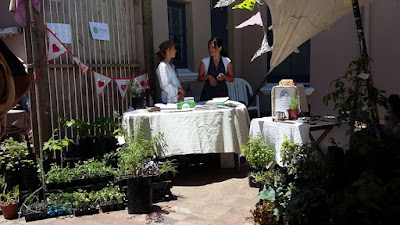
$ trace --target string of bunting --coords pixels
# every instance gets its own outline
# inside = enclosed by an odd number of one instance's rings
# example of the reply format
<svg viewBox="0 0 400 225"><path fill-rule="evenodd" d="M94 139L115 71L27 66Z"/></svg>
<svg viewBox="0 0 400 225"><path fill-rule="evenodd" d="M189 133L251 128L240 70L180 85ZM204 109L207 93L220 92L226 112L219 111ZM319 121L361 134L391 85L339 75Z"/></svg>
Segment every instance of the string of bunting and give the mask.
<svg viewBox="0 0 400 225"><path fill-rule="evenodd" d="M96 94L100 95L108 84L113 80L114 80L117 86L122 99L124 100L126 96L128 89L129 82L134 79L138 85L142 88L143 91L147 91L149 93L148 89L150 89L148 73L143 73L135 76L131 78L114 78L103 75L93 70L79 60L60 40L46 25L44 25L47 35L47 45L45 44L46 48L43 53L42 61L39 67L34 80L35 84L38 79L40 75L40 72L43 66L45 53L47 62L51 61L57 58L66 53L68 53L72 58L72 59L78 66L85 75L88 71L92 73L94 77L94 82L96 89ZM34 23L39 23L35 21L31 21Z"/></svg>
<svg viewBox="0 0 400 225"><path fill-rule="evenodd" d="M264 32L264 36L260 47L253 56L251 60L251 62L255 60L255 59L263 54L268 52L272 50L272 47L269 46L265 29L263 24L261 14L259 10L258 12L247 20L243 22L239 25L234 27L239 29L242 28L253 25L257 25L262 27ZM256 5L257 2L259 4L257 5L262 5L261 0L244 0L243 2L232 7L232 9L246 9L252 11ZM214 7L214 8L221 7L225 7L230 5L236 1L234 0L219 0Z"/></svg>

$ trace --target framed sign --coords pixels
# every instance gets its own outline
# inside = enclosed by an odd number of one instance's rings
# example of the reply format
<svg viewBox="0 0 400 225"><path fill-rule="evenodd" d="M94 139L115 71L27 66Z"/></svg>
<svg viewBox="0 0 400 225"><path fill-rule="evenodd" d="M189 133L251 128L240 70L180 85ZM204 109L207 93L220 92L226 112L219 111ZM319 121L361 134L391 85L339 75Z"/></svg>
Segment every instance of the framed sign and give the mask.
<svg viewBox="0 0 400 225"><path fill-rule="evenodd" d="M275 86L272 88L271 95L271 104L272 116L276 116L276 112L283 112L285 113L285 117L288 117L288 111L290 104L290 100L293 95L296 95L297 91L296 90L296 86Z"/></svg>

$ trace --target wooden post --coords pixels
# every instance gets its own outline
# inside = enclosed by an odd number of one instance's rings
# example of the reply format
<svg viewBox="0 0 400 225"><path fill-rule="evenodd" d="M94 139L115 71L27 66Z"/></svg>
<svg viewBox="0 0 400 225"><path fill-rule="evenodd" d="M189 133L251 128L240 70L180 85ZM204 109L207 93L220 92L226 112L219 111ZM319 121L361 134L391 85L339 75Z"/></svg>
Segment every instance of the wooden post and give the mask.
<svg viewBox="0 0 400 225"><path fill-rule="evenodd" d="M143 32L144 49L145 67L145 71L148 72L150 81L150 88L152 97L155 102L157 101L157 94L156 89L157 91L156 79L157 79L155 71L154 58L153 35L152 19L152 15L151 0L142 0L142 10Z"/></svg>
<svg viewBox="0 0 400 225"><path fill-rule="evenodd" d="M372 77L369 66L369 57L365 40L364 30L363 28L361 15L358 0L352 0L354 19L355 17L356 28L359 44L361 55L366 61L366 63L364 69L364 73L370 74L368 79L366 80L367 86L367 94L369 99L370 99L374 98L370 95L372 95L373 82ZM378 109L376 104L370 106L370 111L374 126L373 128L378 138L380 138L379 125L379 118ZM355 118L356 115L352 115L350 119L350 125L355 125L353 124L355 123L351 124ZM355 129L351 126L351 130ZM354 103L357 103L356 99Z"/></svg>
<svg viewBox="0 0 400 225"><path fill-rule="evenodd" d="M42 153L41 149L45 140L46 142L51 135L51 116L49 110L50 101L48 83L48 76L46 66L46 57L44 60L44 64L40 76L36 84L33 82L34 78L34 73L36 73L41 63L45 46L45 29L43 24L31 23L31 20L39 21L43 21L42 14L37 12L29 1L25 0L25 4L27 16L27 25L25 29L25 39L27 59L27 64L33 64L34 68L27 70L31 79L30 99L31 105L31 114L32 126L34 137L34 147L35 153L39 153L42 158ZM41 0L41 5L44 3Z"/></svg>

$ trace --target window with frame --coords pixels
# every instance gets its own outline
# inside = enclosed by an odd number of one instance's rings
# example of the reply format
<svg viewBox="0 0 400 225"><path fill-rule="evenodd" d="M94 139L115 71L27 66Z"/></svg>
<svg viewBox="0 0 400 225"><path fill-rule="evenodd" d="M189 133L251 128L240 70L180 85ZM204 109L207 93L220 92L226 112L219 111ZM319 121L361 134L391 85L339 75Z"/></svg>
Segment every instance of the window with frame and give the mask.
<svg viewBox="0 0 400 225"><path fill-rule="evenodd" d="M186 19L185 4L172 1L168 1L168 17L169 39L172 40L176 45L177 52L175 58L173 61L176 68L187 68L187 48L186 25Z"/></svg>

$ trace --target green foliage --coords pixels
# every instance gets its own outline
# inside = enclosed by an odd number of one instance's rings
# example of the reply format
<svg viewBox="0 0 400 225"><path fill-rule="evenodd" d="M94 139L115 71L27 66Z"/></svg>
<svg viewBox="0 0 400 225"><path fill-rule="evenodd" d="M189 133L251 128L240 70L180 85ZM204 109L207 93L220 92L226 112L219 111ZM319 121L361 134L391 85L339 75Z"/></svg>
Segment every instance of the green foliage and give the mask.
<svg viewBox="0 0 400 225"><path fill-rule="evenodd" d="M143 90L140 85L136 82L136 79L133 79L129 82L128 86L128 90L132 95L134 97L139 97L143 94Z"/></svg>
<svg viewBox="0 0 400 225"><path fill-rule="evenodd" d="M377 105L384 106L386 102L385 92L376 88L370 84L370 80L361 78L358 75L364 71L371 59L362 57L351 62L345 74L331 82L331 86L334 86L335 90L331 93L323 97L324 104L327 105L331 102L333 103L334 109L338 111L337 118L339 122L350 121L351 129L350 134L354 132L354 128L355 121L363 122L370 128L374 128L379 124L379 120L372 109Z"/></svg>
<svg viewBox="0 0 400 225"><path fill-rule="evenodd" d="M141 176L145 175L144 165L157 157L157 147L159 140L164 135L160 134L149 139L146 139L144 134L142 130L141 123L137 123L134 128L131 132L131 137L125 136L125 143L118 148L119 154L119 165L120 167L126 175Z"/></svg>
<svg viewBox="0 0 400 225"><path fill-rule="evenodd" d="M177 168L177 164L173 161L177 161L175 160L167 160L163 162L162 163L159 167L159 169L158 171L160 175L169 173L170 172L174 175L172 176L176 176L177 172L178 174Z"/></svg>
<svg viewBox="0 0 400 225"><path fill-rule="evenodd" d="M53 193L48 196L48 201L49 205L53 206L55 205L60 206L64 204L65 206L73 204L74 208L95 207L100 204L100 205L109 204L113 202L121 203L125 195L120 190L119 186L110 186L102 189L98 191L94 191L88 192L85 190L79 189L72 193Z"/></svg>
<svg viewBox="0 0 400 225"><path fill-rule="evenodd" d="M93 126L88 122L82 121L84 120L76 119L66 120L66 118L60 118L61 125L65 127L72 128L76 131L77 131L80 137L85 137L89 135L89 131Z"/></svg>
<svg viewBox="0 0 400 225"><path fill-rule="evenodd" d="M290 110L294 110L299 109L299 99L297 95L296 94L292 96L291 96L289 104L289 108Z"/></svg>
<svg viewBox="0 0 400 225"><path fill-rule="evenodd" d="M27 159L28 154L29 156L29 151L25 149L26 143L27 142L20 143L10 138L11 139L7 139L0 143L0 167L3 168L5 167L6 170L12 169L16 167L20 167L30 165L34 164L32 160Z"/></svg>
<svg viewBox="0 0 400 225"><path fill-rule="evenodd" d="M275 150L273 149L262 140L262 137L263 136L259 135L255 138L251 138L253 137L249 136L249 140L247 145L242 145L240 148L242 154L245 154L246 159L249 163L251 167L257 169L261 169L266 168L267 165L275 159Z"/></svg>
<svg viewBox="0 0 400 225"><path fill-rule="evenodd" d="M70 182L77 179L83 179L90 178L98 176L107 176L116 174L116 172L111 166L107 166L106 160L100 161L93 159L89 159L88 161L84 161L82 164L76 163L74 168L69 168L69 166L63 168L56 164L55 163L51 164L51 167L49 171L46 175L46 182L47 184L51 183L55 183Z"/></svg>
<svg viewBox="0 0 400 225"><path fill-rule="evenodd" d="M51 138L46 142L44 143L43 150L57 151L61 151L64 148L68 146L69 146L70 143L74 144L74 142L73 140L66 137L66 135L64 139L58 139L58 129L55 129L53 133Z"/></svg>
<svg viewBox="0 0 400 225"><path fill-rule="evenodd" d="M4 206L8 205L12 205L16 203L18 203L19 194L20 194L19 190L19 186L18 185L13 187L14 188L10 191L7 191L7 184L5 184L2 188L3 192L1 196L1 200L0 205ZM2 177L1 179L3 179Z"/></svg>
<svg viewBox="0 0 400 225"><path fill-rule="evenodd" d="M279 221L282 217L284 220L286 215L287 217L287 208L291 200L292 195L292 191L291 190L292 186L290 185L286 187L276 187L278 188L268 187L269 188L264 187L262 191L258 194L259 198L268 202L275 207L271 207L270 212L274 217L275 221Z"/></svg>

